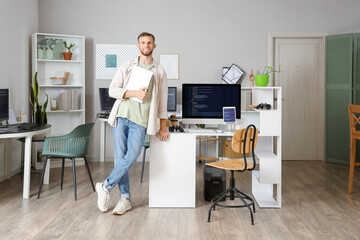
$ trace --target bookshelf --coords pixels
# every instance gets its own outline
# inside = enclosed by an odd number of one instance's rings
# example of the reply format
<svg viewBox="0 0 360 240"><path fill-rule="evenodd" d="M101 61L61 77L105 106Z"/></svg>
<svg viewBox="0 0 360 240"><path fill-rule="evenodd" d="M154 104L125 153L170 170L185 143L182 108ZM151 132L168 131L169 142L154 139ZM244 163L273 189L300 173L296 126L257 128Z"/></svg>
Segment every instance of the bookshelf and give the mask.
<svg viewBox="0 0 360 240"><path fill-rule="evenodd" d="M47 112L48 123L52 125L52 135L59 135L68 133L76 127L77 125L85 123L85 37L81 36L54 34L37 33L32 34L32 76L34 76L35 72L38 72L38 80L40 89L39 100L42 104L46 99L46 93L49 97ZM52 59L39 59L38 52L38 45L45 39L61 39L61 43L66 40L69 43L75 43L73 50L72 60ZM78 92L78 98L74 99L77 103L77 108L68 110L51 110L50 97L57 98L63 91L70 91L74 90ZM51 78L62 72L70 72L69 78L66 85L55 85L53 80ZM61 45L63 50L65 51L64 45Z"/></svg>
<svg viewBox="0 0 360 240"><path fill-rule="evenodd" d="M83 36L66 35L58 34L34 33L32 36L32 76L34 76L37 71L40 90L39 95L39 101L41 104L45 102L47 93L49 100L47 110L47 115L48 123L52 125L51 135L63 135L69 133L78 125L85 123L85 37ZM68 43L75 43L71 60L64 60L61 52L61 59L46 59L46 56L38 52L38 45L46 39L60 39L62 51L66 51L62 43L64 40ZM74 101L76 101L76 109L64 110L51 110L50 97L54 97L55 98L63 92L68 90L69 91L76 90L78 95ZM51 78L62 72L71 72L65 85L56 85ZM32 159L34 159L36 169L42 168L42 162L38 159L36 151L33 151ZM53 160L51 162L51 167L60 167L60 162ZM66 162L66 166L70 163ZM37 146L36 147L39 151L42 147L39 150Z"/></svg>

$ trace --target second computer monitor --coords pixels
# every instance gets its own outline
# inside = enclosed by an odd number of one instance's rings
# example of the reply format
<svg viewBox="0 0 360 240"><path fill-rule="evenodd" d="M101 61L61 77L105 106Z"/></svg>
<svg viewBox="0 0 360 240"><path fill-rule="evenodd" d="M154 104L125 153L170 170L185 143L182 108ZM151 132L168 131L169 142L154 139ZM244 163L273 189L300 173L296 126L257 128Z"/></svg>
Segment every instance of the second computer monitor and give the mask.
<svg viewBox="0 0 360 240"><path fill-rule="evenodd" d="M175 87L168 87L168 98L167 107L167 111L172 112L176 112L176 108L177 94L177 88Z"/></svg>
<svg viewBox="0 0 360 240"><path fill-rule="evenodd" d="M7 120L9 119L9 89L0 89L0 121ZM1 126L1 121L0 124Z"/></svg>
<svg viewBox="0 0 360 240"><path fill-rule="evenodd" d="M108 90L110 89L106 88L99 88L100 103L101 107L101 111L104 112L110 112L116 99L113 98L109 96Z"/></svg>

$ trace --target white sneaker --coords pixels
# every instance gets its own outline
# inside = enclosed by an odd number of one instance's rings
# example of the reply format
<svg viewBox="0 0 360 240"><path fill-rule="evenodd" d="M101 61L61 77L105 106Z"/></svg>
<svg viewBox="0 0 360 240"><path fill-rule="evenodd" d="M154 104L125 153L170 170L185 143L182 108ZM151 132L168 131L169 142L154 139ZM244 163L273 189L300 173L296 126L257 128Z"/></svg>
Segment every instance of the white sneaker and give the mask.
<svg viewBox="0 0 360 240"><path fill-rule="evenodd" d="M112 213L115 215L121 215L123 214L127 211L131 209L132 209L132 207L130 201L127 199L120 199L114 209Z"/></svg>
<svg viewBox="0 0 360 240"><path fill-rule="evenodd" d="M109 207L111 203L110 202L110 193L107 193L103 188L102 183L97 182L96 185L96 191L98 196L97 205L100 211L104 213L105 212L107 212Z"/></svg>

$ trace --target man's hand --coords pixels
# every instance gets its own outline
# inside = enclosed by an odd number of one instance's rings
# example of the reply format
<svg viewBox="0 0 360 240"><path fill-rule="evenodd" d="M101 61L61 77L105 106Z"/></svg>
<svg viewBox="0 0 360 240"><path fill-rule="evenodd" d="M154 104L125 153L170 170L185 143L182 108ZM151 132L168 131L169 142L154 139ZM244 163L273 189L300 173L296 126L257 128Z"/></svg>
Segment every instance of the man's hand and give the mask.
<svg viewBox="0 0 360 240"><path fill-rule="evenodd" d="M159 137L160 135L160 140L163 141L164 141L169 137L169 133L166 129L166 123L167 119L160 119L160 130L156 133L156 137Z"/></svg>
<svg viewBox="0 0 360 240"><path fill-rule="evenodd" d="M138 90L134 90L134 91L129 90L125 92L124 97L125 99L129 98L134 97L138 98L140 100L145 101L146 97L147 99L148 91L147 93L148 89L147 87L146 87L144 87Z"/></svg>
<svg viewBox="0 0 360 240"><path fill-rule="evenodd" d="M165 141L169 136L169 132L166 130L160 130L156 133L156 137L159 137L161 141Z"/></svg>

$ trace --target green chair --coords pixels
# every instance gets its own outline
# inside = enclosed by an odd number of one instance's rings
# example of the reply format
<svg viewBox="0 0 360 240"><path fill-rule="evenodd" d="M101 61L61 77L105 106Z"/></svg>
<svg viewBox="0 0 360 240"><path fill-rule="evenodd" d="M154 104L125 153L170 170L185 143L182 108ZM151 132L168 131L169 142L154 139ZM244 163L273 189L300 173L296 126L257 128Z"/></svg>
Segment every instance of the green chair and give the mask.
<svg viewBox="0 0 360 240"><path fill-rule="evenodd" d="M144 150L142 162L141 177L140 181L142 184L143 177L144 167L145 163L146 151L150 146L150 136L148 135L146 135L145 138L143 145L143 152Z"/></svg>
<svg viewBox="0 0 360 240"><path fill-rule="evenodd" d="M87 160L85 156L87 155L90 136L91 131L95 123L88 123L80 125L74 129L71 133L62 136L46 137L44 142L42 156L44 156L45 160L38 193L38 199L40 196L41 190L44 178L44 175L48 159L58 158L62 158L61 183L61 191L64 183L63 182L65 158L72 159L73 175L74 192L75 196L75 202L77 199L76 176L75 163L75 158L82 158L84 159L88 174L92 185L93 191L95 191L93 182Z"/></svg>

